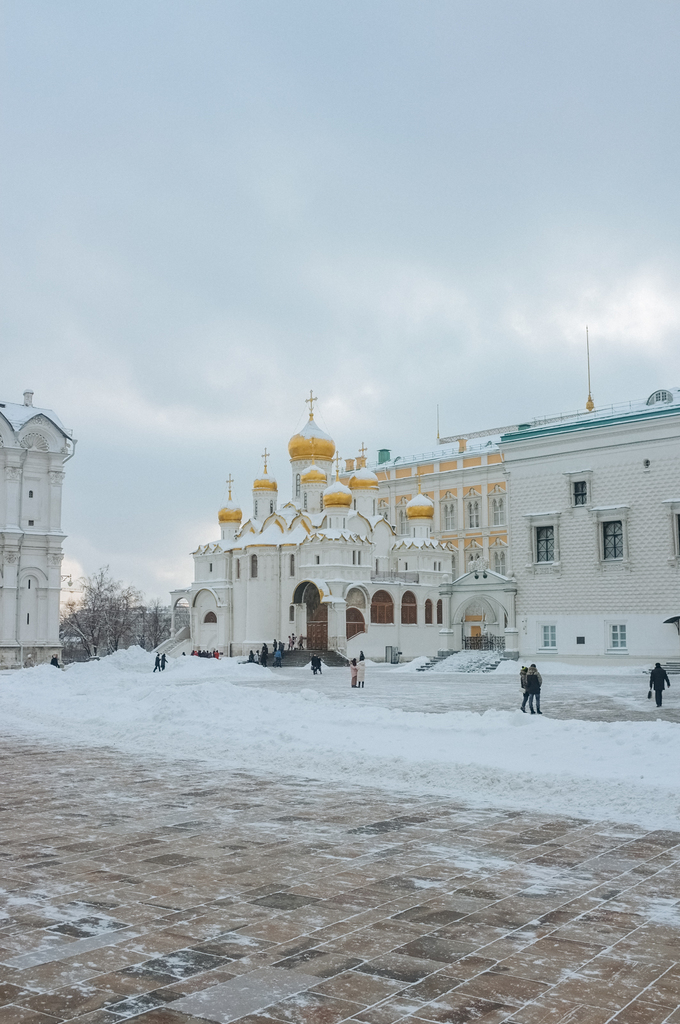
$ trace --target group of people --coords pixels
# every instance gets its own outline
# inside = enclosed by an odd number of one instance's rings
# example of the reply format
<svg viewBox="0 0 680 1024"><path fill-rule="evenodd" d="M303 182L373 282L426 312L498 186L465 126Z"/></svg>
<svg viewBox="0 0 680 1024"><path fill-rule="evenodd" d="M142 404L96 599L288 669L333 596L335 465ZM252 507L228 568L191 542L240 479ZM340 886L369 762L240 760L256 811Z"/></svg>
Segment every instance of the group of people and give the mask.
<svg viewBox="0 0 680 1024"><path fill-rule="evenodd" d="M353 657L350 664L350 679L352 688L364 688L365 672L365 659L363 651L361 651L358 659Z"/></svg>
<svg viewBox="0 0 680 1024"><path fill-rule="evenodd" d="M270 653L268 645L264 642L260 651L249 650L248 663L252 663L259 664L264 667L267 667ZM284 642L274 639L272 643L273 667L281 667L285 648ZM293 649L289 647L289 650Z"/></svg>
<svg viewBox="0 0 680 1024"><path fill-rule="evenodd" d="M526 706L528 701L531 714L542 714L540 707L540 697L542 682L542 677L534 663L528 667L522 666L520 673L520 684L524 695L521 707L522 712L526 712ZM670 688L670 681L666 671L658 661L650 673L648 696L649 700L654 692L657 708L662 706L663 691L666 687ZM534 712L534 699L537 707Z"/></svg>
<svg viewBox="0 0 680 1024"><path fill-rule="evenodd" d="M206 651L197 649L191 652L192 656L196 656L206 658L212 658L219 659L220 656L217 650L210 651Z"/></svg>
<svg viewBox="0 0 680 1024"><path fill-rule="evenodd" d="M297 650L304 650L304 642L305 638L301 635L297 638L295 634L293 634L288 637L288 650L293 652L296 648L297 643Z"/></svg>
<svg viewBox="0 0 680 1024"><path fill-rule="evenodd" d="M157 653L156 655L154 667L153 672L160 671L164 671L166 667L167 658L165 653L161 654L163 655Z"/></svg>
<svg viewBox="0 0 680 1024"><path fill-rule="evenodd" d="M322 674L322 665L321 658L317 655L312 655L310 663L313 675Z"/></svg>

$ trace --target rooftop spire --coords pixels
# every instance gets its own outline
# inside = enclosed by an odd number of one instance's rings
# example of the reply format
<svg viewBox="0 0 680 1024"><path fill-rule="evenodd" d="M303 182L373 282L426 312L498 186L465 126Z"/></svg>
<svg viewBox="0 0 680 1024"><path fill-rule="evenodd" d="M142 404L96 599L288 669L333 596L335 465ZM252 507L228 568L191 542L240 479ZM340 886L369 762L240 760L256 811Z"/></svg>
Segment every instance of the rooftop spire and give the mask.
<svg viewBox="0 0 680 1024"><path fill-rule="evenodd" d="M232 486L234 481L230 473L227 480L228 490L228 500L231 501L232 499Z"/></svg>
<svg viewBox="0 0 680 1024"><path fill-rule="evenodd" d="M314 390L310 389L310 398L305 400L306 404L308 404L310 408L309 417L310 420L313 419L313 411L314 403L318 400L317 397L313 396L313 391Z"/></svg>
<svg viewBox="0 0 680 1024"><path fill-rule="evenodd" d="M588 385L588 398L586 404L586 408L588 412L592 412L595 407L591 392L591 377L590 366L589 343L589 335L588 326L586 325L587 355Z"/></svg>

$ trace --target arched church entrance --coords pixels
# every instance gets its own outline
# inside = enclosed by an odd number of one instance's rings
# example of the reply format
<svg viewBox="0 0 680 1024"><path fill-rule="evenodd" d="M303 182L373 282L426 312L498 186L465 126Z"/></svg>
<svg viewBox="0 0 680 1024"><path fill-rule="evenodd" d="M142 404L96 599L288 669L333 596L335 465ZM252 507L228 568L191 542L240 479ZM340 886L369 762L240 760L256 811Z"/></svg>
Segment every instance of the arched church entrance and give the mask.
<svg viewBox="0 0 680 1024"><path fill-rule="evenodd" d="M503 610L498 611L494 606L495 602L490 601L482 597L475 597L466 603L461 613L462 622L463 648L470 650L484 650L503 649L505 645L504 631L505 625L505 614Z"/></svg>
<svg viewBox="0 0 680 1024"><path fill-rule="evenodd" d="M304 604L306 611L306 646L308 650L326 650L328 646L328 605L321 603L321 595L316 585L310 582L299 584L295 591L294 598L294 604Z"/></svg>

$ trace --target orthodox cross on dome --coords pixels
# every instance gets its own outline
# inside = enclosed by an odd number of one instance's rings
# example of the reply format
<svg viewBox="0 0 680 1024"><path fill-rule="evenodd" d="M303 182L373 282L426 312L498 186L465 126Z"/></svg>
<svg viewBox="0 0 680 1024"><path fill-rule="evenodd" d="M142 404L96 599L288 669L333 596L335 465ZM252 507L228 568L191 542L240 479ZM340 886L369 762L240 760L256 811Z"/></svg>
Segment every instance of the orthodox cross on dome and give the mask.
<svg viewBox="0 0 680 1024"><path fill-rule="evenodd" d="M359 450L362 458L365 458L366 452L369 450L364 446L366 445L362 442L361 448Z"/></svg>
<svg viewBox="0 0 680 1024"><path fill-rule="evenodd" d="M270 456L270 455L265 446L265 449L263 453L262 452L262 456L264 460L264 473L267 474L267 461Z"/></svg>
<svg viewBox="0 0 680 1024"><path fill-rule="evenodd" d="M228 490L228 500L231 501L232 499L232 486L234 482L233 478L230 474L227 480Z"/></svg>
<svg viewBox="0 0 680 1024"><path fill-rule="evenodd" d="M305 400L306 404L308 404L310 408L309 418L313 420L313 411L314 403L319 399L313 395L313 391L314 390L310 389L310 398Z"/></svg>
<svg viewBox="0 0 680 1024"><path fill-rule="evenodd" d="M335 459L334 459L336 466L336 482L339 478L339 469L340 457L338 452L336 451Z"/></svg>

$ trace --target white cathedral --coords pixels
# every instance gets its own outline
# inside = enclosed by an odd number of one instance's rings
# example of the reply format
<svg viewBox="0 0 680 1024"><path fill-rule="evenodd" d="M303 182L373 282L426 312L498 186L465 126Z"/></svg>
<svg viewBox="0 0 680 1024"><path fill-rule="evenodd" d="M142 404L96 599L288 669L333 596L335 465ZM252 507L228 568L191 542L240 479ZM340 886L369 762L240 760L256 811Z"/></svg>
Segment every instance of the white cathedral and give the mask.
<svg viewBox="0 0 680 1024"><path fill-rule="evenodd" d="M12 668L42 664L61 652L59 633L60 600L64 534L61 527L61 506L64 466L74 454L76 442L52 410L33 407L33 391L27 390L23 396L23 403L0 402L0 583L0 668Z"/></svg>
<svg viewBox="0 0 680 1024"><path fill-rule="evenodd" d="M162 647L174 657L201 648L237 657L295 633L309 649L382 660L471 649L496 650L511 658L680 659L680 389L660 389L644 400L596 410L590 398L585 411L440 439L436 451L392 459L383 449L373 469L367 467L365 447L340 470L334 440L315 423L311 392L308 423L289 440L292 499L281 501L265 450L263 471L252 483L252 512L246 516L231 496L218 515L221 537L196 548L194 583L172 593L173 637Z"/></svg>

